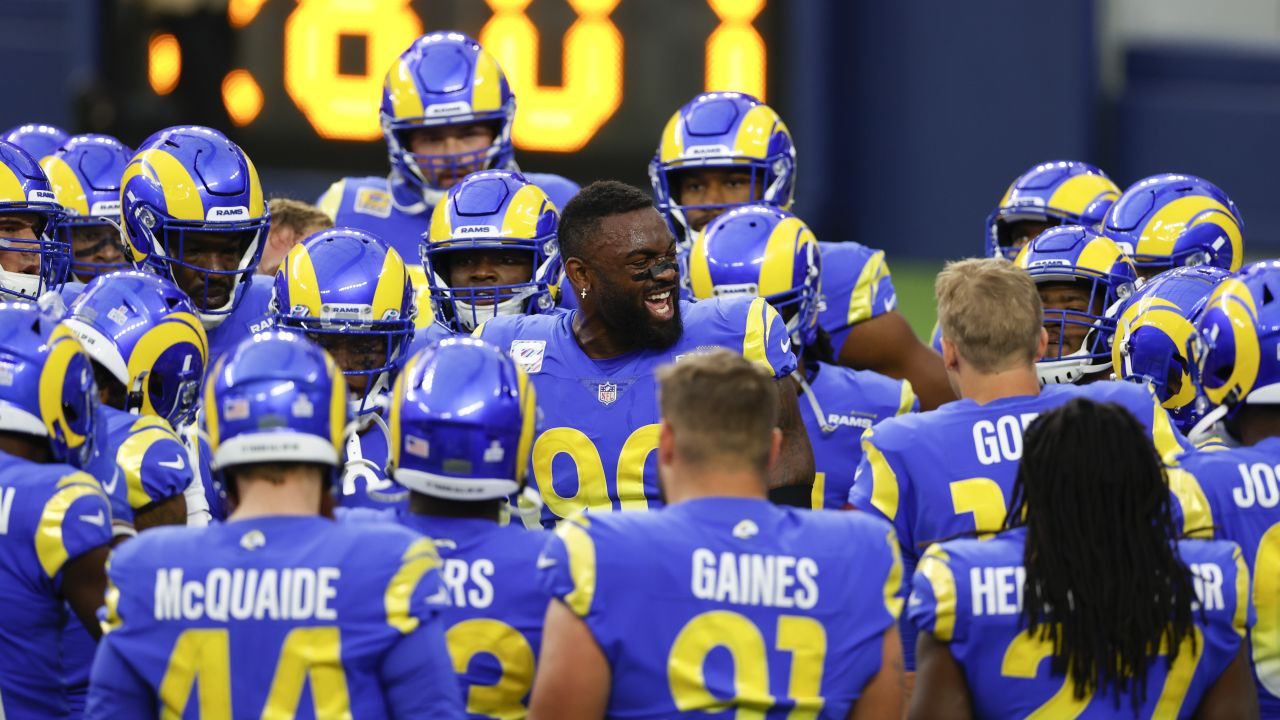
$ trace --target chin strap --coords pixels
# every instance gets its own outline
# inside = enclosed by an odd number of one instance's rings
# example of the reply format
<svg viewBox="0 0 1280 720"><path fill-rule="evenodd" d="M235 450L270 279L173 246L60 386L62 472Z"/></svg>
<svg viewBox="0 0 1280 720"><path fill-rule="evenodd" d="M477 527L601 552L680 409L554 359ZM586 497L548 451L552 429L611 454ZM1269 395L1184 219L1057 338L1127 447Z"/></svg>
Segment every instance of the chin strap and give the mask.
<svg viewBox="0 0 1280 720"><path fill-rule="evenodd" d="M200 430L197 422L193 421L177 429L185 447L192 472L192 480L184 491L187 510L187 526L204 527L211 523L212 517L205 490L205 479L202 474L202 468L199 457L200 439L208 440L207 435Z"/></svg>
<svg viewBox="0 0 1280 720"><path fill-rule="evenodd" d="M541 530L541 512L544 504L540 494L537 489L526 485L515 497L514 506L510 500L504 505L500 519L500 524L505 525L509 524L513 516L519 518L527 529L534 530Z"/></svg>
<svg viewBox="0 0 1280 720"><path fill-rule="evenodd" d="M1187 437L1193 444L1197 445L1215 436L1225 435L1230 437L1230 433L1226 432L1225 426L1219 427L1220 421L1224 419L1230 409L1226 404L1215 407L1210 411L1192 428Z"/></svg>
<svg viewBox="0 0 1280 720"><path fill-rule="evenodd" d="M815 393L812 390L810 385L804 377L797 371L792 371L791 376L799 385L817 419L819 426L824 434L830 434L836 431L838 427L827 423L826 416L820 405Z"/></svg>

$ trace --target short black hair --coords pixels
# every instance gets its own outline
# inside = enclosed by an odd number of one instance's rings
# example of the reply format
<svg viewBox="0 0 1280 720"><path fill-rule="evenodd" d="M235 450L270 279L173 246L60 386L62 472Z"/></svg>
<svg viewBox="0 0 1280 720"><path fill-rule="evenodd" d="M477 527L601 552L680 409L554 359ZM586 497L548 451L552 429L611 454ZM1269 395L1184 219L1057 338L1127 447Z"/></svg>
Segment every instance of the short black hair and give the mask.
<svg viewBox="0 0 1280 720"><path fill-rule="evenodd" d="M560 257L581 257L588 246L592 237L598 233L602 219L646 208L655 208L650 192L622 182L611 180L595 181L581 189L564 207L559 220L558 234Z"/></svg>

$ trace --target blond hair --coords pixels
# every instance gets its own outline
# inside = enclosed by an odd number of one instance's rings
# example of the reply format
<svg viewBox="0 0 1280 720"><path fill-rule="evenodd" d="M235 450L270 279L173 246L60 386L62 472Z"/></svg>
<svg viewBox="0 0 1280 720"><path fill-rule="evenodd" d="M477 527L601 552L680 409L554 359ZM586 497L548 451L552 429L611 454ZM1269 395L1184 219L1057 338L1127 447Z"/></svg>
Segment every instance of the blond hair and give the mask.
<svg viewBox="0 0 1280 720"><path fill-rule="evenodd" d="M293 231L296 237L300 240L313 233L333 227L333 220L317 207L308 203L290 198L276 197L269 200L268 207L271 214L271 224L273 228L287 228Z"/></svg>
<svg viewBox="0 0 1280 720"><path fill-rule="evenodd" d="M747 466L763 473L767 470L772 441L772 431L777 426L779 414L778 388L771 375L739 354L717 348L710 352L687 356L674 364L664 366L658 370L660 408L663 420L671 427L675 440L675 453L682 461L694 465L718 464Z"/></svg>
<svg viewBox="0 0 1280 720"><path fill-rule="evenodd" d="M1035 362L1043 320L1043 308L1035 283L1024 270L1002 258L965 259L948 263L935 280L938 318L942 336L954 345L959 355L980 372L990 374Z"/></svg>

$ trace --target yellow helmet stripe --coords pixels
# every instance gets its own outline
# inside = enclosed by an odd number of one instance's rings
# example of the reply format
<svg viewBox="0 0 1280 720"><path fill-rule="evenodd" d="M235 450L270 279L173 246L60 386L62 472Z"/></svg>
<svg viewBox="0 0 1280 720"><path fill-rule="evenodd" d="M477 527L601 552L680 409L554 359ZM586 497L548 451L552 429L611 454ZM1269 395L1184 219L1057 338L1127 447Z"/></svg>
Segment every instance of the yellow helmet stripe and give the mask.
<svg viewBox="0 0 1280 720"><path fill-rule="evenodd" d="M394 382L388 414L388 432L391 439L389 443L390 467L392 471L399 466L401 447L404 436L401 431L402 409L404 394L404 386L416 363L417 356L415 353L406 363Z"/></svg>
<svg viewBox="0 0 1280 720"><path fill-rule="evenodd" d="M424 116L424 110L422 100L408 66L404 61L397 60L387 73L385 85L390 96L394 118L399 119L418 118Z"/></svg>
<svg viewBox="0 0 1280 720"><path fill-rule="evenodd" d="M1101 273L1109 273L1113 267L1123 254L1119 247L1109 239L1097 237L1087 243L1078 258L1075 266L1079 269L1095 271Z"/></svg>
<svg viewBox="0 0 1280 720"><path fill-rule="evenodd" d="M73 431L67 423L62 404L64 383L68 382L69 367L73 359L83 355L83 351L69 329L64 326L58 326L68 334L61 336L54 335L39 381L39 402L41 415L50 438L61 434L69 448L78 448L84 443L85 437ZM90 366L86 359L86 368Z"/></svg>
<svg viewBox="0 0 1280 720"><path fill-rule="evenodd" d="M165 212L176 219L203 221L205 217L205 211L195 182L188 171L176 157L159 149L149 149L139 153L126 168L121 181L122 203L130 180L139 175L145 175L160 185L163 191L166 206Z"/></svg>
<svg viewBox="0 0 1280 720"><path fill-rule="evenodd" d="M1051 208L1075 214L1083 213L1089 205L1102 198L1114 200L1119 196L1120 192L1113 182L1102 176L1090 173L1072 176L1063 182L1054 192L1049 199L1047 205Z"/></svg>
<svg viewBox="0 0 1280 720"><path fill-rule="evenodd" d="M706 236L705 231L697 231L689 258L689 270L691 286L694 296L699 299L708 299L714 295L714 286L711 278L706 249Z"/></svg>
<svg viewBox="0 0 1280 720"><path fill-rule="evenodd" d="M408 274L404 263L397 251L389 247L382 269L376 281L375 291L372 303L373 320L388 320L388 312L394 310L398 312L397 319L406 319L407 311L402 307L405 286L408 281Z"/></svg>
<svg viewBox="0 0 1280 720"><path fill-rule="evenodd" d="M16 202L22 202L27 200L22 187L22 183L14 171L4 165L0 164L0 201Z"/></svg>
<svg viewBox="0 0 1280 720"><path fill-rule="evenodd" d="M332 382L330 405L331 439L335 449L341 452L345 438L348 391L348 387L340 369L330 355L326 351L325 360Z"/></svg>
<svg viewBox="0 0 1280 720"><path fill-rule="evenodd" d="M548 200L545 192L536 185L529 184L520 188L509 202L500 229L501 237L506 238L531 239L536 237L538 220Z"/></svg>
<svg viewBox="0 0 1280 720"><path fill-rule="evenodd" d="M766 105L757 105L747 112L740 123L735 137L734 148L735 157L762 159L768 156L768 144L776 128L786 129L776 112Z"/></svg>
<svg viewBox="0 0 1280 720"><path fill-rule="evenodd" d="M789 290L793 285L796 257L807 242L816 242L812 233L798 217L786 217L775 226L767 241L758 280L758 291L761 296L771 295Z"/></svg>
<svg viewBox="0 0 1280 720"><path fill-rule="evenodd" d="M248 210L251 218L262 218L266 211L266 206L264 202L263 192L259 177L254 164L247 154L242 155L245 160L248 172L249 188L249 205Z"/></svg>
<svg viewBox="0 0 1280 720"><path fill-rule="evenodd" d="M1258 313L1252 295L1245 284L1237 278L1230 277L1223 280L1214 290L1211 295L1206 307L1215 305L1229 298L1243 304L1248 310L1252 318L1256 318Z"/></svg>
<svg viewBox="0 0 1280 720"><path fill-rule="evenodd" d="M536 428L537 408L536 391L534 386L529 382L527 374L517 365L516 369L518 380L518 392L520 400L522 423L517 453L518 458L525 458L530 457ZM528 464L521 459L516 465L517 482L523 482L528 471Z"/></svg>
<svg viewBox="0 0 1280 720"><path fill-rule="evenodd" d="M90 209L84 188L74 171L61 156L47 156L41 163L42 168L49 180L58 202L65 208L80 216L86 217L90 216Z"/></svg>
<svg viewBox="0 0 1280 720"><path fill-rule="evenodd" d="M151 372L160 356L171 348L184 343L190 344L196 347L204 358L207 353L207 340L202 328L194 326L183 320L173 321L167 319L149 329L137 342L128 360L127 369L130 387L143 371ZM150 383L144 383L142 390L143 396L142 414L147 415L158 414L150 396Z"/></svg>
<svg viewBox="0 0 1280 720"><path fill-rule="evenodd" d="M320 317L322 304L318 279L313 262L305 245L299 244L290 251L279 271L286 275L290 307L277 309L282 313L291 314L294 307L305 306L312 317Z"/></svg>
<svg viewBox="0 0 1280 720"><path fill-rule="evenodd" d="M452 220L450 210L453 204L451 199L447 199L437 204L433 210L428 233L429 242L436 243L446 242L452 238Z"/></svg>
<svg viewBox="0 0 1280 720"><path fill-rule="evenodd" d="M220 375L227 358L232 353L223 353L205 379L203 397L202 411L207 438L212 452L216 453L220 444L220 430L219 413L221 409L217 404L214 389L218 376Z"/></svg>
<svg viewBox="0 0 1280 720"><path fill-rule="evenodd" d="M1231 390L1238 387L1241 400L1248 395L1256 381L1260 365L1260 349L1254 323L1255 315L1250 312L1250 307L1241 302L1238 296L1232 295L1225 298L1219 306L1227 315L1231 322L1236 356L1230 377L1217 389L1205 386L1204 390L1209 399L1216 404L1221 404Z"/></svg>
<svg viewBox="0 0 1280 720"><path fill-rule="evenodd" d="M1178 236L1187 229L1194 220L1202 221L1212 218L1221 225L1227 226L1229 236L1234 229L1233 248L1239 248L1239 229L1227 208L1215 199L1205 196L1194 195L1177 198L1158 210L1141 230L1135 254L1139 256L1166 256L1172 253ZM1209 215L1200 217L1207 210Z"/></svg>
<svg viewBox="0 0 1280 720"><path fill-rule="evenodd" d="M683 124L681 120L681 114L678 110L668 121L662 133L659 149L660 162L665 163L671 162L680 158L684 153L683 132Z"/></svg>
<svg viewBox="0 0 1280 720"><path fill-rule="evenodd" d="M501 93L500 80L502 76L502 71L496 60L486 51L481 49L476 58L473 82L471 104L473 113L491 112L499 109L501 105Z"/></svg>

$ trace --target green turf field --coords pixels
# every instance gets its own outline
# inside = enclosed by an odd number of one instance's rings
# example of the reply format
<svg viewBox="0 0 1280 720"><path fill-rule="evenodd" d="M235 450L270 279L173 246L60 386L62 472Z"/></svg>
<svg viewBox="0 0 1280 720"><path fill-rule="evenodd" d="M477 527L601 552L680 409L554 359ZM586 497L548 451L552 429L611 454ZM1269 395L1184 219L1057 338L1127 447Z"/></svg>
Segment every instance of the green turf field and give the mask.
<svg viewBox="0 0 1280 720"><path fill-rule="evenodd" d="M889 265L898 298L898 308L907 319L918 336L926 343L930 338L936 317L933 290L934 278L942 266L942 262L914 261L894 261L890 259Z"/></svg>

